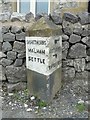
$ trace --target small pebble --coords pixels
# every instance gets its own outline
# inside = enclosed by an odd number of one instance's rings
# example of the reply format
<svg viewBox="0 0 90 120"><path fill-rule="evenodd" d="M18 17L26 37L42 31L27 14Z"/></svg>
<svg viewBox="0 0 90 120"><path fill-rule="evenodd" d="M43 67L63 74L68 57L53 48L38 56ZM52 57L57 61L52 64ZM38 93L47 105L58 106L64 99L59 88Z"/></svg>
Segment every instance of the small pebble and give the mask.
<svg viewBox="0 0 90 120"><path fill-rule="evenodd" d="M10 93L7 95L12 96L13 96L13 93Z"/></svg>
<svg viewBox="0 0 90 120"><path fill-rule="evenodd" d="M78 104L84 103L84 101L80 99L78 102Z"/></svg>
<svg viewBox="0 0 90 120"><path fill-rule="evenodd" d="M29 108L25 111L30 112L33 110L30 108Z"/></svg>
<svg viewBox="0 0 90 120"><path fill-rule="evenodd" d="M29 99L34 100L36 98L33 96Z"/></svg>
<svg viewBox="0 0 90 120"><path fill-rule="evenodd" d="M24 107L27 108L29 106L26 104L24 104Z"/></svg>

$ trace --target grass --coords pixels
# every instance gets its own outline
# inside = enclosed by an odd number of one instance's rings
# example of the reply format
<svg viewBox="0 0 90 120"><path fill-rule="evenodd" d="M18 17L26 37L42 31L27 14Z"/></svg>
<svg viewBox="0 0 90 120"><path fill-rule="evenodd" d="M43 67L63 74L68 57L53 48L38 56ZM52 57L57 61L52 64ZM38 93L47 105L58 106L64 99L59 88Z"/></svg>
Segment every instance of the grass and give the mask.
<svg viewBox="0 0 90 120"><path fill-rule="evenodd" d="M84 103L78 103L76 106L77 111L79 112L83 112L85 110L85 106Z"/></svg>
<svg viewBox="0 0 90 120"><path fill-rule="evenodd" d="M47 105L48 104L44 101L41 100L37 102L37 106L39 106L39 108L46 107Z"/></svg>

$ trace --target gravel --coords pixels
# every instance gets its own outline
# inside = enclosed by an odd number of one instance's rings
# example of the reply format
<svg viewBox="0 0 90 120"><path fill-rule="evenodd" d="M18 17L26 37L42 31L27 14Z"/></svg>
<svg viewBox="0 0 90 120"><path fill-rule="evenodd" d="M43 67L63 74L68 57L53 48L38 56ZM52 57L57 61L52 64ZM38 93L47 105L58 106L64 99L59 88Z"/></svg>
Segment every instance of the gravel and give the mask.
<svg viewBox="0 0 90 120"><path fill-rule="evenodd" d="M2 93L3 93L2 113L3 118L88 118L89 113L88 110L88 104L90 104L90 102L88 102L88 90L84 89L83 84L85 85L86 84L84 80L75 80L77 81L72 81L64 84L62 87L62 88L56 95L52 102L52 103L46 105L48 106L41 106L41 107L37 104L39 100L39 99L34 97L35 96L29 96L28 91L27 89L19 91L19 92L8 93L7 90L3 87L4 88ZM78 107L77 106L81 104L79 103L81 103L84 109L80 111ZM6 93L5 91L6 90ZM32 99L33 98L33 101Z"/></svg>

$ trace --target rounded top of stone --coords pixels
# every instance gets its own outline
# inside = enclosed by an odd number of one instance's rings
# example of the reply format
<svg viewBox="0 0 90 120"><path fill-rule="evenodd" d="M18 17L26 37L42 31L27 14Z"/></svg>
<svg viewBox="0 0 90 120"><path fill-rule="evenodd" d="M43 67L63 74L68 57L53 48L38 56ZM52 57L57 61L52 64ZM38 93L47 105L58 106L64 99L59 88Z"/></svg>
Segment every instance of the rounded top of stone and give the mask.
<svg viewBox="0 0 90 120"><path fill-rule="evenodd" d="M29 36L46 36L49 37L47 36L57 35L61 35L62 33L62 28L59 24L59 26L54 24L52 21L44 17L43 17L40 19L36 22L34 22L36 23L32 25L28 31L29 32Z"/></svg>

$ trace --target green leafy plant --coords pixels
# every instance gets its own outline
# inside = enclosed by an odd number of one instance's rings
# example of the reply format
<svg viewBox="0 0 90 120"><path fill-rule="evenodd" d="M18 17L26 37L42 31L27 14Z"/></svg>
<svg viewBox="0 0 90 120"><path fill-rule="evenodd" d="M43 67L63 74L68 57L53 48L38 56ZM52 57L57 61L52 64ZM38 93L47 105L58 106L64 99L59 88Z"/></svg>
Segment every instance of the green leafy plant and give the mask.
<svg viewBox="0 0 90 120"><path fill-rule="evenodd" d="M77 111L79 112L83 112L85 110L85 106L84 103L78 103L76 106Z"/></svg>
<svg viewBox="0 0 90 120"><path fill-rule="evenodd" d="M46 105L48 104L44 101L41 101L41 100L37 102L37 104L39 107L40 108L48 106Z"/></svg>

